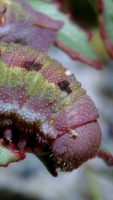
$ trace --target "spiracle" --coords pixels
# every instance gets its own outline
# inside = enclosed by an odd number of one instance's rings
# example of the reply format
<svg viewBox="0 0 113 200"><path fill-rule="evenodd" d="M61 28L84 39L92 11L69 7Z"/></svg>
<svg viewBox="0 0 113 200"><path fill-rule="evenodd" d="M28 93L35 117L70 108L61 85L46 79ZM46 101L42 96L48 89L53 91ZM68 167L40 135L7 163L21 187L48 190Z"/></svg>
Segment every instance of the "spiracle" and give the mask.
<svg viewBox="0 0 113 200"><path fill-rule="evenodd" d="M71 72L65 68L55 60L44 54L31 48L17 44L11 44L1 43L0 46L0 138L3 140L6 147L13 145L18 152L32 152L44 163L53 176L57 175L56 169L59 168L63 171L71 171L79 167L83 163L89 159L94 157L100 145L101 139L101 131L97 121L98 115L98 111L90 97L86 93L84 89L82 89L81 85L75 78Z"/></svg>

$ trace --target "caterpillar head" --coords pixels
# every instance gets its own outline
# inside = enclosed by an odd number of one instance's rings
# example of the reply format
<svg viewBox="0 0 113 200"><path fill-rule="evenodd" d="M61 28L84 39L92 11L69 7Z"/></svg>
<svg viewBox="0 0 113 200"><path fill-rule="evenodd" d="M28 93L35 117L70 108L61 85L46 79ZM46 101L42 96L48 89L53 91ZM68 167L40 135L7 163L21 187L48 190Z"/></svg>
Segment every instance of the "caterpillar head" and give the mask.
<svg viewBox="0 0 113 200"><path fill-rule="evenodd" d="M52 145L53 146L49 146L40 153L38 154L38 158L44 163L48 170L53 176L57 176L57 171L55 170L59 167L61 171L65 172L69 172L79 167L85 162L95 157L100 145L101 139L101 131L98 122L95 121L84 125L79 127L64 134L55 139Z"/></svg>

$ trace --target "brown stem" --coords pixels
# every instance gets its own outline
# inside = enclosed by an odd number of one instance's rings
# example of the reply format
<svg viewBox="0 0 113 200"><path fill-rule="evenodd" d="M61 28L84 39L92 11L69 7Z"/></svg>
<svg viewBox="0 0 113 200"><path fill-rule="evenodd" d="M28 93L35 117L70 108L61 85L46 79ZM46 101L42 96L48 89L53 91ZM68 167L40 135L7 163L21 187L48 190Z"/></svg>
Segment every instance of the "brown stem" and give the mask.
<svg viewBox="0 0 113 200"><path fill-rule="evenodd" d="M112 166L113 166L113 155L106 151L106 150L102 148L100 149L99 149L96 155L97 155L97 157L101 158L105 161L107 165Z"/></svg>
<svg viewBox="0 0 113 200"><path fill-rule="evenodd" d="M104 9L104 5L102 0L97 0L98 9L99 13L102 13Z"/></svg>

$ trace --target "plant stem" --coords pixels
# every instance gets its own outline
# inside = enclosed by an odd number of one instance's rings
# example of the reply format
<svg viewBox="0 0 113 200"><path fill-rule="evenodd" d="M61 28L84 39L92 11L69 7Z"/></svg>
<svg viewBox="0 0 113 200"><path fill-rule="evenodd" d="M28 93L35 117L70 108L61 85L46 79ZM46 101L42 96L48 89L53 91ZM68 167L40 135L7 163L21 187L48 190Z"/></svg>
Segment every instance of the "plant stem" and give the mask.
<svg viewBox="0 0 113 200"><path fill-rule="evenodd" d="M112 166L113 166L113 155L106 150L105 148L101 147L100 148L97 153L96 156L103 159L106 163L107 165Z"/></svg>

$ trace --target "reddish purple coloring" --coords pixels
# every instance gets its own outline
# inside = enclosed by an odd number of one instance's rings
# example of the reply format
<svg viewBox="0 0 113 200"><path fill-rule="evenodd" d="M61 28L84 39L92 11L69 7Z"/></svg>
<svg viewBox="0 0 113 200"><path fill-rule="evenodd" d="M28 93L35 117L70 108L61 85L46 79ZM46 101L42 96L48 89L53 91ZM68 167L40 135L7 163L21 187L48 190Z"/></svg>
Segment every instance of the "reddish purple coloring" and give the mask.
<svg viewBox="0 0 113 200"><path fill-rule="evenodd" d="M21 45L3 43L0 47L1 50L0 79L0 137L6 147L11 149L14 153L16 150L19 156L18 160L20 160L24 152L30 152L35 154L46 166L53 176L57 175L56 169L59 168L63 171L71 171L77 168L87 160L94 157L100 145L101 139L101 131L97 120L98 116L98 112L92 100L81 87L80 83L77 82L73 75L55 60L31 48L21 46Z"/></svg>

